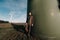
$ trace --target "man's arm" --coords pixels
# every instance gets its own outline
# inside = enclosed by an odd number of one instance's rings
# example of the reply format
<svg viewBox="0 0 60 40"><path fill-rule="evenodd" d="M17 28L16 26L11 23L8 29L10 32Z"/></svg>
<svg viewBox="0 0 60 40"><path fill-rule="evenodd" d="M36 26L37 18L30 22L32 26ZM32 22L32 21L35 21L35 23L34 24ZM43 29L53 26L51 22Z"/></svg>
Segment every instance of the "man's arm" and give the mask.
<svg viewBox="0 0 60 40"><path fill-rule="evenodd" d="M26 27L25 28L26 32L28 32L28 23L26 23Z"/></svg>
<svg viewBox="0 0 60 40"><path fill-rule="evenodd" d="M30 26L33 26L33 21L34 23L33 16L31 16L30 19L30 24L29 22Z"/></svg>

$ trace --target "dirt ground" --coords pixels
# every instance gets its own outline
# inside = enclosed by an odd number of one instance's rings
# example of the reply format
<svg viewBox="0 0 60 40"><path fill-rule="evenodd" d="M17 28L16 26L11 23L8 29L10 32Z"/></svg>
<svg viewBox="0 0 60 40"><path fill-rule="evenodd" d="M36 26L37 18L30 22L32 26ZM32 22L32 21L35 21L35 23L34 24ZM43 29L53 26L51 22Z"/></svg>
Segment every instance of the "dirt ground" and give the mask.
<svg viewBox="0 0 60 40"><path fill-rule="evenodd" d="M27 36L25 33L17 31L11 27L12 28L0 28L0 40L41 40L37 38L32 36L30 38L28 37Z"/></svg>

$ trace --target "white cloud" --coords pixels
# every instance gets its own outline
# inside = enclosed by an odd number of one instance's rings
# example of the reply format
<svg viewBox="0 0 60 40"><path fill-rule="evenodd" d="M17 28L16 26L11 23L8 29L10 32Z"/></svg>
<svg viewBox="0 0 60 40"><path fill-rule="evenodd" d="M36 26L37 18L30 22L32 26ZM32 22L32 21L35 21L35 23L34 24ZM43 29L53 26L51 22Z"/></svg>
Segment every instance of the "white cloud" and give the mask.
<svg viewBox="0 0 60 40"><path fill-rule="evenodd" d="M9 9L10 11L7 16L8 17L5 17L1 15L0 18L1 20L5 20L11 22L21 22L25 23L26 22L27 10L27 0L25 1L26 0L21 0L22 2L17 3L11 0L5 0L8 1L3 4L2 2L2 5L0 7L5 7ZM22 12L22 10L23 10L23 11ZM1 13L0 12L0 14L1 14Z"/></svg>
<svg viewBox="0 0 60 40"><path fill-rule="evenodd" d="M8 22L19 23L26 23L27 16L28 15L24 14L23 15L19 17L12 20L11 22L11 20Z"/></svg>

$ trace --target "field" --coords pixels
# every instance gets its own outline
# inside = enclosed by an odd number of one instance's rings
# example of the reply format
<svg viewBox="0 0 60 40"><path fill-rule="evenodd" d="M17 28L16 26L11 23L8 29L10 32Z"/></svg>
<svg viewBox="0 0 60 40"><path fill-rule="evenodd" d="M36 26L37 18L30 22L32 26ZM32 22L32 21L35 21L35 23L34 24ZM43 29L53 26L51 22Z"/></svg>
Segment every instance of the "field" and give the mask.
<svg viewBox="0 0 60 40"><path fill-rule="evenodd" d="M12 23L1 23L0 26L0 40L33 40L33 37L34 39L35 40L37 39L34 37L30 36L32 37L28 39L27 35L24 33L24 29L25 23L20 24L18 23L10 24ZM39 40L38 38L37 40ZM20 26L17 26L18 25Z"/></svg>
<svg viewBox="0 0 60 40"><path fill-rule="evenodd" d="M14 29L13 25L10 24L12 23L0 23L0 39L3 39L4 35L5 37L9 35L13 33L17 33L16 30L17 29ZM20 24L19 23L15 23L13 24L20 25L24 25L24 23ZM4 38L4 40L5 40L5 39ZM8 35L7 35L7 34L8 34Z"/></svg>

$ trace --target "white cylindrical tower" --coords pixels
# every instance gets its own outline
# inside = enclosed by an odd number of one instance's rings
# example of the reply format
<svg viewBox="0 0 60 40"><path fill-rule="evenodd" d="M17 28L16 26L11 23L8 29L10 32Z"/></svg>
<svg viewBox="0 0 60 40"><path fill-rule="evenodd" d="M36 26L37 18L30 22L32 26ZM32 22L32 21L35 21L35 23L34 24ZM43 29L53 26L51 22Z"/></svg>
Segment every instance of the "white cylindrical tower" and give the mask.
<svg viewBox="0 0 60 40"><path fill-rule="evenodd" d="M36 36L38 36L43 39L52 40L60 40L60 15L58 7L58 3L57 0L32 0L31 3L31 10L34 17L35 22L34 27L34 32Z"/></svg>

